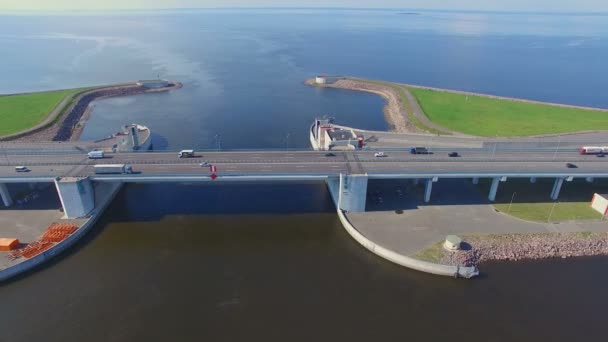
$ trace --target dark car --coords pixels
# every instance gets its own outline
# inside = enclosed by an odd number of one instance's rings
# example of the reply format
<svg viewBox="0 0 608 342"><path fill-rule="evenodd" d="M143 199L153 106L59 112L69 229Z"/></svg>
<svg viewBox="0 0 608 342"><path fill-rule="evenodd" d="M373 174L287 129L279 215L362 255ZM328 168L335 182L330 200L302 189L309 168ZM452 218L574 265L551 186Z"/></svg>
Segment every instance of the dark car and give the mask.
<svg viewBox="0 0 608 342"><path fill-rule="evenodd" d="M458 152L451 152L447 155L450 157L458 157L460 156Z"/></svg>
<svg viewBox="0 0 608 342"><path fill-rule="evenodd" d="M325 156L328 157L334 157L337 156L333 153L326 153Z"/></svg>
<svg viewBox="0 0 608 342"><path fill-rule="evenodd" d="M606 155L602 152L599 153L595 156L599 157L603 157Z"/></svg>
<svg viewBox="0 0 608 342"><path fill-rule="evenodd" d="M572 163L566 163L567 168L577 168L577 165L576 165Z"/></svg>

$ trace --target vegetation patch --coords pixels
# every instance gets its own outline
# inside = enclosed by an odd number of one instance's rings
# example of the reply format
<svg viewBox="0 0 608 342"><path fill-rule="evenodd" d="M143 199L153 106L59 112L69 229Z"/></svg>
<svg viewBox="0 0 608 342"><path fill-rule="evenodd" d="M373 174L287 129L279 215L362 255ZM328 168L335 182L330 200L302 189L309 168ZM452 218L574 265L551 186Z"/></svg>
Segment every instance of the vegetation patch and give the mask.
<svg viewBox="0 0 608 342"><path fill-rule="evenodd" d="M409 87L409 91L413 94L429 119L442 126L463 133L480 136L524 136L582 131L589 130L608 130L608 112L574 108L563 107L547 104L541 104L454 93Z"/></svg>
<svg viewBox="0 0 608 342"><path fill-rule="evenodd" d="M436 263L440 262L444 255L443 242L438 242L423 250L414 255L414 258L424 261Z"/></svg>
<svg viewBox="0 0 608 342"><path fill-rule="evenodd" d="M589 206L594 193L608 193L608 180L597 180L593 183L588 183L583 179L576 179L571 182L564 181L558 200L554 201L549 198L553 185L553 180L538 179L537 183L531 184L528 179L511 179L500 183L494 207L501 212L526 220L541 222L555 222L575 220L601 219L601 215ZM484 196L489 192L490 180L482 180L479 186Z"/></svg>
<svg viewBox="0 0 608 342"><path fill-rule="evenodd" d="M43 92L17 95L6 95L0 96L0 136L16 133L33 127L45 120L45 119L62 100L68 96L73 96L82 89L71 89L69 90L64 90Z"/></svg>

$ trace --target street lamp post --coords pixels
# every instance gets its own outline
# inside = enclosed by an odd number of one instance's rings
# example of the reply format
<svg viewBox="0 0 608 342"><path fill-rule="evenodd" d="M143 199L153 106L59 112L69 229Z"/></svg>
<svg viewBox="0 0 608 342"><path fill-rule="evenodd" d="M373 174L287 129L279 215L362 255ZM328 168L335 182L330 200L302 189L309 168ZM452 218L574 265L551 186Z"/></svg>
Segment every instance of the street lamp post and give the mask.
<svg viewBox="0 0 608 342"><path fill-rule="evenodd" d="M507 213L510 213L510 211L514 198L514 197L516 194L516 192L513 192L510 203L508 207Z"/></svg>
<svg viewBox="0 0 608 342"><path fill-rule="evenodd" d="M560 135L558 140L558 144L555 151L553 156L553 160L555 160L557 155L557 153L560 147L561 143L561 138L562 136Z"/></svg>
<svg viewBox="0 0 608 342"><path fill-rule="evenodd" d="M550 220L551 218L556 205L558 202L559 201L555 201L552 207L548 217L547 222L550 223Z"/></svg>
<svg viewBox="0 0 608 342"><path fill-rule="evenodd" d="M217 145L217 150L220 151L221 149L221 138L220 134L216 134L215 137Z"/></svg>

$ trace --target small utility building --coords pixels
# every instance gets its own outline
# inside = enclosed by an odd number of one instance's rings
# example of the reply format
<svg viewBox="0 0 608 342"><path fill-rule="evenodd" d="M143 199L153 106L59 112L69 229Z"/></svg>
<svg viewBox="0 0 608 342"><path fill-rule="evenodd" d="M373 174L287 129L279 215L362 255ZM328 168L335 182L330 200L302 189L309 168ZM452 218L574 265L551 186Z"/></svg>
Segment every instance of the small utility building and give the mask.
<svg viewBox="0 0 608 342"><path fill-rule="evenodd" d="M595 193L591 202L591 207L595 210L602 214L603 216L607 216L608 214L608 194L599 194Z"/></svg>

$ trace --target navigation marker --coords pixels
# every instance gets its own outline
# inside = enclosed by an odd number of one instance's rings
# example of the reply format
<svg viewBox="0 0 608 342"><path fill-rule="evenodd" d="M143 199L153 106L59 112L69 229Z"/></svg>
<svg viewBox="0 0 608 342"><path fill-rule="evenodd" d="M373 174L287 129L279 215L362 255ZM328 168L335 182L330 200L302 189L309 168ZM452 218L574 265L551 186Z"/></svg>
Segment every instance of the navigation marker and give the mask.
<svg viewBox="0 0 608 342"><path fill-rule="evenodd" d="M211 174L210 178L213 180L215 180L218 176L214 173L212 174Z"/></svg>

